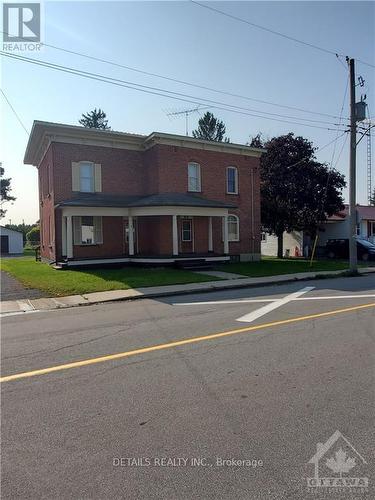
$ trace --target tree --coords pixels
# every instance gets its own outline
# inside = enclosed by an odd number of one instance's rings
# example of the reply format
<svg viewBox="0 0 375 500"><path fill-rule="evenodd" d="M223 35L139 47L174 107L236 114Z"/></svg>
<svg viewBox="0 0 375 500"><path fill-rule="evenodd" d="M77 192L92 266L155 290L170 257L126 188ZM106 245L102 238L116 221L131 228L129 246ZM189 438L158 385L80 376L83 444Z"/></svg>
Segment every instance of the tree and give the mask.
<svg viewBox="0 0 375 500"><path fill-rule="evenodd" d="M262 134L260 131L258 134L252 137L250 137L250 141L247 143L250 147L259 148L263 148L264 146L264 142L262 139Z"/></svg>
<svg viewBox="0 0 375 500"><path fill-rule="evenodd" d="M262 224L271 234L275 234L278 239L278 257L283 257L283 231L302 230L307 231L311 236L315 236L320 224L327 218L343 208L342 190L346 184L343 175L335 170L330 170L326 164L319 163L315 156L315 150L311 142L300 136L295 137L293 133L273 138L265 143L266 152L261 159L261 210Z"/></svg>
<svg viewBox="0 0 375 500"><path fill-rule="evenodd" d="M192 134L194 138L203 139L213 141L222 142L224 139L224 142L230 142L229 138L225 137L226 128L224 122L215 117L212 113L206 112L204 116L198 120L198 127Z"/></svg>
<svg viewBox="0 0 375 500"><path fill-rule="evenodd" d="M32 228L26 235L27 242L34 246L40 243L40 230L39 225L37 225L33 227Z"/></svg>
<svg viewBox="0 0 375 500"><path fill-rule="evenodd" d="M375 187L372 195L370 199L370 205L375 206Z"/></svg>
<svg viewBox="0 0 375 500"><path fill-rule="evenodd" d="M11 184L11 178L4 178L4 168L0 166L0 182L1 190L0 211L0 218L4 217L6 211L3 207L3 203L10 201L15 201L16 199L14 196L10 195L11 189L12 191Z"/></svg>
<svg viewBox="0 0 375 500"><path fill-rule="evenodd" d="M96 107L94 110L86 114L82 114L82 117L79 121L80 124L87 128L93 128L105 130L110 130L110 127L108 125L108 120L106 120L106 113L99 108L97 111Z"/></svg>

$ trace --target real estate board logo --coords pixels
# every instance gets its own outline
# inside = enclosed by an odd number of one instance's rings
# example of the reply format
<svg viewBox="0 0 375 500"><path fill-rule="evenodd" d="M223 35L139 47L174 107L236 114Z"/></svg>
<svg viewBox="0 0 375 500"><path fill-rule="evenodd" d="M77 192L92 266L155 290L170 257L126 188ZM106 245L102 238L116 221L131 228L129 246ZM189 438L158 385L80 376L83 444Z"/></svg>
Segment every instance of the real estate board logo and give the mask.
<svg viewBox="0 0 375 500"><path fill-rule="evenodd" d="M317 443L317 451L307 464L314 464L314 477L307 477L307 486L312 493L321 488L326 488L338 491L346 491L349 489L352 491L363 491L367 490L369 481L367 477L362 477L360 473L362 469L367 463L363 457L337 429L332 436L324 443Z"/></svg>
<svg viewBox="0 0 375 500"><path fill-rule="evenodd" d="M40 47L41 35L41 10L40 3L3 3L3 49L8 51L17 50L36 50Z"/></svg>

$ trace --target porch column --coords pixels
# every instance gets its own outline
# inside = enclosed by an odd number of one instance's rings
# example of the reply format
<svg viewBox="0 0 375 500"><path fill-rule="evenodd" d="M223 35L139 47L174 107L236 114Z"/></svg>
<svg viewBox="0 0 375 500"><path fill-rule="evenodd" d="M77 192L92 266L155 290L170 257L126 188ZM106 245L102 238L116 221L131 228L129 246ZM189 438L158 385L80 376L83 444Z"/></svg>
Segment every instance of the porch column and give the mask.
<svg viewBox="0 0 375 500"><path fill-rule="evenodd" d="M66 257L67 255L67 218L64 216L62 216L62 256Z"/></svg>
<svg viewBox="0 0 375 500"><path fill-rule="evenodd" d="M133 220L133 216L129 215L128 218L128 239L129 251L129 255L134 255L134 231Z"/></svg>
<svg viewBox="0 0 375 500"><path fill-rule="evenodd" d="M211 252L213 251L213 238L212 223L212 219L211 215L208 219L208 251Z"/></svg>
<svg viewBox="0 0 375 500"><path fill-rule="evenodd" d="M177 217L178 216L174 215L172 217L172 230L173 250L173 255L178 255L178 232L177 221Z"/></svg>
<svg viewBox="0 0 375 500"><path fill-rule="evenodd" d="M228 216L224 216L223 219L223 231L224 249L224 254L229 254L229 250L228 233Z"/></svg>
<svg viewBox="0 0 375 500"><path fill-rule="evenodd" d="M66 254L67 258L73 258L73 233L72 216L67 216L66 219L66 248L67 246Z"/></svg>

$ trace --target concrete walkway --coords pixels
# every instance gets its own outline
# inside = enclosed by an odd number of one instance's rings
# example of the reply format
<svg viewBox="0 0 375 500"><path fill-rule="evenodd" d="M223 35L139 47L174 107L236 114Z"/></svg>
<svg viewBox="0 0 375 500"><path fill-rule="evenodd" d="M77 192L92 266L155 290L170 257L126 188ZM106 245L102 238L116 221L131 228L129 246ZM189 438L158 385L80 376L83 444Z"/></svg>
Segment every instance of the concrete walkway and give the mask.
<svg viewBox="0 0 375 500"><path fill-rule="evenodd" d="M331 271L311 272L264 277L254 278L231 279L226 281L216 281L178 285L172 285L124 290L117 290L54 298L45 298L29 299L6 301L2 302L0 311L2 315L57 309L121 300L132 300L146 298L152 298L201 292L207 292L221 290L251 287L256 287L266 285L274 285L287 282L300 281L317 278L321 276L340 276L344 271ZM375 267L358 269L360 274L375 273Z"/></svg>
<svg viewBox="0 0 375 500"><path fill-rule="evenodd" d="M204 271L192 271L198 274L207 275L215 277L222 279L230 280L233 279L238 279L247 278L247 276L238 274L221 271L206 271L202 270Z"/></svg>

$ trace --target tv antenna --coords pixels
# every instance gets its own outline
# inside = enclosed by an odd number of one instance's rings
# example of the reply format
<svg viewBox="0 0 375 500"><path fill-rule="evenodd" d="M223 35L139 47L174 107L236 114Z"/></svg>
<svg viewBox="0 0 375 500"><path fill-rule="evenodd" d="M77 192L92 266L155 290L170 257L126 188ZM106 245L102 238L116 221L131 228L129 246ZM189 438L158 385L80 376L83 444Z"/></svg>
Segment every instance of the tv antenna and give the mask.
<svg viewBox="0 0 375 500"><path fill-rule="evenodd" d="M185 122L186 136L190 135L189 134L189 115L194 113L198 113L202 109L207 109L210 107L204 107L196 106L198 107L188 109L176 110L165 110L166 114L171 120L180 117L184 115L185 117Z"/></svg>

